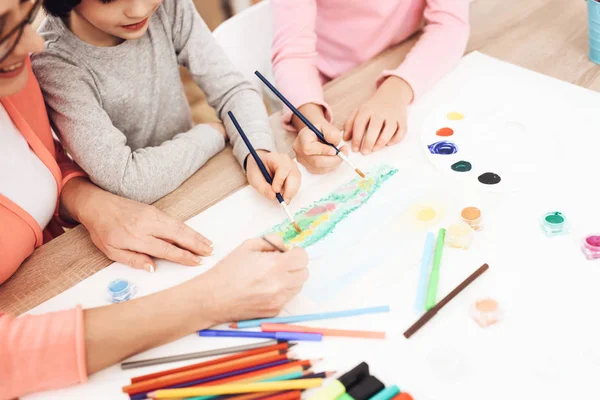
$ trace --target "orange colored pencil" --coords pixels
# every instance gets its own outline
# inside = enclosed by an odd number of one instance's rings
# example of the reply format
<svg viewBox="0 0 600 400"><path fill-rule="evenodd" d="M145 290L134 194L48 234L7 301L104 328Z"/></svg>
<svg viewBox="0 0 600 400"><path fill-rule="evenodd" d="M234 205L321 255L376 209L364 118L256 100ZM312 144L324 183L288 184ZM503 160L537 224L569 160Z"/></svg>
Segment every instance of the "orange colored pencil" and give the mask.
<svg viewBox="0 0 600 400"><path fill-rule="evenodd" d="M275 351L285 352L290 348L288 342L266 347L250 350L227 356L178 368L167 370L132 378L131 383L137 383L146 380L154 379L159 377L195 369L223 363L229 361L240 359L259 354Z"/></svg>
<svg viewBox="0 0 600 400"><path fill-rule="evenodd" d="M372 331L348 330L329 329L323 328L316 328L296 325L280 324L264 323L260 325L263 332L288 332L311 333L319 333L325 336L350 337L359 338L381 339L385 339L386 335L386 332Z"/></svg>
<svg viewBox="0 0 600 400"><path fill-rule="evenodd" d="M279 354L279 352L272 352L276 355L269 353L260 354L219 364L168 375L140 382L123 387L123 391L129 395L138 393L145 392L195 380L206 378L238 370L289 359L289 354Z"/></svg>

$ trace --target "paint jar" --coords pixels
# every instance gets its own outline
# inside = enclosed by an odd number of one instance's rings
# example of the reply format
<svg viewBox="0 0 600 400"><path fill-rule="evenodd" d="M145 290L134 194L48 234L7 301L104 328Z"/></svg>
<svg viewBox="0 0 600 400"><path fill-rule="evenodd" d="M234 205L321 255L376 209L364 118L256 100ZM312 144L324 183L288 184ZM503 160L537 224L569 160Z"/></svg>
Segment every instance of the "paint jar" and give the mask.
<svg viewBox="0 0 600 400"><path fill-rule="evenodd" d="M587 0L588 6L588 20L589 52L589 56L590 60L597 64L600 64L600 2L593 0Z"/></svg>
<svg viewBox="0 0 600 400"><path fill-rule="evenodd" d="M541 221L541 227L545 234L549 237L555 236L567 233L568 229L566 216L562 213L557 211L547 212L542 218Z"/></svg>
<svg viewBox="0 0 600 400"><path fill-rule="evenodd" d="M589 235L584 238L582 246L582 250L585 256L589 260L600 259L600 233L594 234Z"/></svg>
<svg viewBox="0 0 600 400"><path fill-rule="evenodd" d="M470 313L472 318L480 327L485 328L490 326L498 322L502 319L502 312L497 301L491 298L482 298L475 301L473 305Z"/></svg>
<svg viewBox="0 0 600 400"><path fill-rule="evenodd" d="M450 247L467 250L471 245L473 241L474 237L474 230L470 226L463 222L459 222L459 223L451 225L446 231L445 244Z"/></svg>
<svg viewBox="0 0 600 400"><path fill-rule="evenodd" d="M118 303L126 301L134 297L137 292L137 287L132 283L125 279L116 279L109 283L107 289L108 297L108 301L112 303Z"/></svg>
<svg viewBox="0 0 600 400"><path fill-rule="evenodd" d="M479 231L483 229L483 221L482 214L480 209L476 207L467 207L462 210L461 215L462 220L471 227L474 231Z"/></svg>

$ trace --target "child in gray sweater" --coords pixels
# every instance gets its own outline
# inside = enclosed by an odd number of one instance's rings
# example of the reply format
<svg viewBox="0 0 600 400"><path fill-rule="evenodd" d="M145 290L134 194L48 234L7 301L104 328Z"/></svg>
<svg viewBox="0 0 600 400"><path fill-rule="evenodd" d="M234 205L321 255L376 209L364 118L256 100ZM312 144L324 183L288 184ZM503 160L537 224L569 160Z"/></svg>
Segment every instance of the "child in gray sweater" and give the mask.
<svg viewBox="0 0 600 400"><path fill-rule="evenodd" d="M216 42L190 0L43 0L49 15L39 29L46 42L46 51L33 57L33 67L43 92L54 128L72 157L88 174L93 182L110 192L150 204L177 188L212 157L223 149L228 138L232 143L234 155L247 172L249 183L268 198L275 199L275 192L281 192L288 203L300 187L300 171L288 155L277 153L266 111L260 96L236 69ZM193 126L189 107L179 75L179 65L189 68L195 81L206 94L208 103L216 109L224 124L204 124ZM273 186L268 185L227 115L229 111L233 112L274 178Z"/></svg>

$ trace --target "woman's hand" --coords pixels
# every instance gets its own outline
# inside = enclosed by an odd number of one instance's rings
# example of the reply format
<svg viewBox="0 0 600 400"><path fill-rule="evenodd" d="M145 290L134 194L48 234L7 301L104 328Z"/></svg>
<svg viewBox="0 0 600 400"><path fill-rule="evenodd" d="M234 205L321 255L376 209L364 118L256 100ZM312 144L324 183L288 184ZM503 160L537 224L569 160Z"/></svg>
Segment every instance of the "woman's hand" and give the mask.
<svg viewBox="0 0 600 400"><path fill-rule="evenodd" d="M285 253L280 253L265 241L261 239L252 239L244 243L204 274L189 282L192 285L199 285L201 280L206 303L202 310L209 310L209 317L213 324L218 324L256 318L271 317L279 314L284 306L297 295L308 278L308 256L305 250L299 248L295 248ZM283 248L283 243L279 237L268 237L273 243ZM198 291L198 286L191 291Z"/></svg>
<svg viewBox="0 0 600 400"><path fill-rule="evenodd" d="M276 193L280 193L288 205L292 199L297 193L300 187L301 181L301 175L297 165L287 154L266 152L258 149L257 153L268 171L273 178L273 184L269 185L265 179L255 160L252 156L248 156L246 165L248 182L258 192L267 198L274 200L276 197Z"/></svg>
<svg viewBox="0 0 600 400"><path fill-rule="evenodd" d="M88 230L94 244L110 259L130 266L134 268L154 272L155 264L151 257L161 258L181 264L192 266L200 264L203 256L211 255L213 246L210 241L178 219L171 217L154 207L117 196L100 189L85 178L76 178L69 181L63 189L61 196L61 215L67 215L83 224Z"/></svg>
<svg viewBox="0 0 600 400"><path fill-rule="evenodd" d="M359 151L365 155L380 150L385 147L399 143L407 132L407 106L412 101L413 95L412 89L408 83L402 79L391 75L382 83L373 97L353 112L345 124L344 141L352 140L352 149L355 153Z"/></svg>

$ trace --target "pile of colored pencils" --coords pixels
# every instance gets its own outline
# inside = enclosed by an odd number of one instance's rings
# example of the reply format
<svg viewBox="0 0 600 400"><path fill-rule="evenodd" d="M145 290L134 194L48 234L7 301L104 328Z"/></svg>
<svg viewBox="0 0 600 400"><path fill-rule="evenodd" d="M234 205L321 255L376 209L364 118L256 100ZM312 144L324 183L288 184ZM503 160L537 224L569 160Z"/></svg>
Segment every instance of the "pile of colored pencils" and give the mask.
<svg viewBox="0 0 600 400"><path fill-rule="evenodd" d="M311 369L316 361L296 359L289 349L295 345L285 342L258 348L188 366L132 378L131 383L123 388L123 392L127 393L131 400L140 400L148 398L164 399L169 398L182 398L200 400L225 396L229 399L243 400L258 399L281 400L299 400L302 390L320 386L323 379L333 374L333 372L314 373Z"/></svg>

